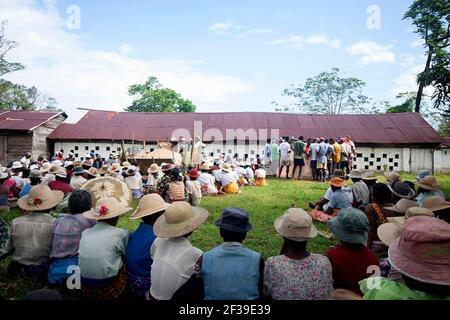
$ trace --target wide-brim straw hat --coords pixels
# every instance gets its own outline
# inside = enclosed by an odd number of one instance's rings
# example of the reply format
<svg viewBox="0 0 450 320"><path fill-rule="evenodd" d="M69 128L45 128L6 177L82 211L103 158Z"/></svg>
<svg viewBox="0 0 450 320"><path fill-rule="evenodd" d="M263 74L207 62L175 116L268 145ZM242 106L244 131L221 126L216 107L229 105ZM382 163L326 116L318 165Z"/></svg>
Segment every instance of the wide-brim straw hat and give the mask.
<svg viewBox="0 0 450 320"><path fill-rule="evenodd" d="M90 180L83 184L82 188L80 189L85 190L91 193L93 206L94 208L98 200L103 198L114 197L118 199L123 205L127 207L131 205L132 199L132 193L127 184L123 181L119 179L109 176L105 176Z"/></svg>
<svg viewBox="0 0 450 320"><path fill-rule="evenodd" d="M88 219L100 221L102 220L106 220L118 217L132 210L132 208L126 206L117 199L113 197L106 198L100 199L92 209L88 211L83 213L83 216Z"/></svg>
<svg viewBox="0 0 450 320"><path fill-rule="evenodd" d="M154 232L157 237L164 238L176 238L190 233L196 229L208 218L209 214L207 210L199 207L192 207L188 202L175 202L168 207L163 215L159 217L154 226Z"/></svg>
<svg viewBox="0 0 450 320"><path fill-rule="evenodd" d="M202 170L210 170L213 165L213 164L209 162L206 162L202 164L201 169Z"/></svg>
<svg viewBox="0 0 450 320"><path fill-rule="evenodd" d="M298 242L302 242L310 240L315 238L318 234L317 230L313 223L311 216L302 209L298 208L290 208L285 212L283 216L277 218L274 222L274 227L278 234L287 239Z"/></svg>
<svg viewBox="0 0 450 320"><path fill-rule="evenodd" d="M11 169L18 169L23 168L23 164L19 161L14 161L16 162L13 162Z"/></svg>
<svg viewBox="0 0 450 320"><path fill-rule="evenodd" d="M100 175L104 175L109 173L109 166L104 166L98 170L97 173Z"/></svg>
<svg viewBox="0 0 450 320"><path fill-rule="evenodd" d="M332 178L330 182L330 185L336 187L343 187L347 185L345 181L346 180L344 180L340 178Z"/></svg>
<svg viewBox="0 0 450 320"><path fill-rule="evenodd" d="M70 161L66 161L64 164L64 168L66 168L70 166L73 166L74 164L74 163Z"/></svg>
<svg viewBox="0 0 450 320"><path fill-rule="evenodd" d="M226 163L225 163L221 165L220 164L220 169L226 172L231 172L232 170L232 166L230 164Z"/></svg>
<svg viewBox="0 0 450 320"><path fill-rule="evenodd" d="M388 187L391 192L396 196L400 198L411 199L415 197L415 192L408 184L403 182L398 181L392 184L387 184Z"/></svg>
<svg viewBox="0 0 450 320"><path fill-rule="evenodd" d="M426 197L423 202L422 207L428 209L432 211L438 211L443 210L450 209L450 203L447 202L437 196L434 196L430 197Z"/></svg>
<svg viewBox="0 0 450 320"><path fill-rule="evenodd" d="M45 162L47 163L44 163L40 169L41 173L48 173L51 167L51 164L49 162Z"/></svg>
<svg viewBox="0 0 450 320"><path fill-rule="evenodd" d="M378 178L375 174L374 172L366 172L362 174L362 180L369 181L379 180L378 179Z"/></svg>
<svg viewBox="0 0 450 320"><path fill-rule="evenodd" d="M92 167L86 172L91 176L96 177L98 176L98 172L96 168Z"/></svg>
<svg viewBox="0 0 450 320"><path fill-rule="evenodd" d="M392 171L390 172L385 172L384 175L387 181L391 183L396 181L400 180L401 177L400 176L397 172Z"/></svg>
<svg viewBox="0 0 450 320"><path fill-rule="evenodd" d="M8 178L9 174L6 172L1 172L0 175L0 179L4 179Z"/></svg>
<svg viewBox="0 0 450 320"><path fill-rule="evenodd" d="M158 164L155 163L151 165L148 170L148 173L153 174L157 173L161 171L160 166L159 168Z"/></svg>
<svg viewBox="0 0 450 320"><path fill-rule="evenodd" d="M47 171L50 173L54 174L62 167L58 164L53 164L49 167L51 168Z"/></svg>
<svg viewBox="0 0 450 320"><path fill-rule="evenodd" d="M439 190L439 185L437 182L436 178L433 176L426 176L417 183L418 187L422 188L423 189L431 191L435 191Z"/></svg>
<svg viewBox="0 0 450 320"><path fill-rule="evenodd" d="M23 210L31 212L38 211L45 211L51 209L55 207L62 201L64 197L64 192L56 190L52 190L46 185L39 185L31 188L31 189L28 195L21 197L18 201L18 206Z"/></svg>
<svg viewBox="0 0 450 320"><path fill-rule="evenodd" d="M148 194L141 198L139 202L138 208L134 211L130 218L132 220L136 220L144 217L149 216L162 211L165 211L169 206L160 195L156 194Z"/></svg>
<svg viewBox="0 0 450 320"><path fill-rule="evenodd" d="M350 178L358 179L362 179L362 175L363 176L361 172L358 170L352 170L352 172L347 176Z"/></svg>
<svg viewBox="0 0 450 320"><path fill-rule="evenodd" d="M390 211L393 211L398 213L405 214L408 209L412 207L419 207L419 203L416 201L404 198L402 199L400 199L396 204L391 207L384 208Z"/></svg>

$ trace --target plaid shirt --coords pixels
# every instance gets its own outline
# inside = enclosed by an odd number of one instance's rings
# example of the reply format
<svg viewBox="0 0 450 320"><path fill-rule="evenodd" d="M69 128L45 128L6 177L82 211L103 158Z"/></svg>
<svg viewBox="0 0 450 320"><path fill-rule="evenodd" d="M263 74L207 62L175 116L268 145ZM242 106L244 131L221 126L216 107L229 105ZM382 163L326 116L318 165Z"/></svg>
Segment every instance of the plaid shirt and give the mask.
<svg viewBox="0 0 450 320"><path fill-rule="evenodd" d="M52 231L53 233L53 243L52 247L51 258L59 259L73 257L78 255L80 241L82 232L86 229L90 228L95 225L96 221L88 220L81 214L76 215L63 215L54 222Z"/></svg>

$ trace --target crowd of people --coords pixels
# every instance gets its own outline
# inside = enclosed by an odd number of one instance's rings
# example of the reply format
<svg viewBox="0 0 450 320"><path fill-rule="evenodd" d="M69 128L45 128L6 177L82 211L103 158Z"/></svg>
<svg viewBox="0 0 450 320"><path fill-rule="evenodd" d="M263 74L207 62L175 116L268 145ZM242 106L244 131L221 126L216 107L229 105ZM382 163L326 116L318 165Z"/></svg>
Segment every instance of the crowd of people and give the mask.
<svg viewBox="0 0 450 320"><path fill-rule="evenodd" d="M387 183L378 183L376 175L348 169L349 157L330 168L321 156L326 148L325 138L306 144L301 137L296 141L284 140L279 146L282 167L291 165L284 156L294 150L294 159L303 160L305 154L315 153L319 181L329 179L329 188L323 197L310 205L310 212L292 206L273 222L274 230L284 239L279 255L264 259L260 253L245 246L245 239L253 227L247 210L236 207L225 208L215 223L223 242L205 253L191 244L190 237L209 218L209 211L200 207L203 196L240 193L241 188L266 185L266 170L269 166L264 163L251 164L245 159L232 162L222 159L204 159L199 167L186 167L169 163L151 165L145 176L134 162L102 164L99 170L93 166L95 159L89 158L82 162L62 157L48 161L43 157L33 160L30 154L6 167L0 166L0 212L16 205L24 212L9 225L0 217L0 259L11 257L7 272L13 276L35 277L47 282L50 288L64 287L76 266L80 269L82 296L87 299L119 299L123 296L151 300L259 300L388 299L450 299L450 207L435 178L426 169L419 172L415 182L403 181L397 172L385 172ZM93 194L83 187L91 180L111 179L123 181L139 204L135 210L117 197L108 196L94 201ZM340 243L323 254L308 252L308 243L319 235L314 219L326 223L329 231ZM133 210L129 219L141 221L139 227L132 232L117 226L120 217ZM67 213L54 215L63 202L67 202ZM302 168L303 161L296 161L293 166ZM268 140L271 154L276 151Z"/></svg>

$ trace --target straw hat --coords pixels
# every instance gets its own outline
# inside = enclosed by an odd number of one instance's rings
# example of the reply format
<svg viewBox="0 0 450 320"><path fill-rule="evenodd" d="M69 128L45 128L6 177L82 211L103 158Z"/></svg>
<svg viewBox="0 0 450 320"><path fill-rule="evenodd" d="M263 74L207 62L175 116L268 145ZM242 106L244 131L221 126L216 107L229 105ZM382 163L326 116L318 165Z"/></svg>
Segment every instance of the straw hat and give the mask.
<svg viewBox="0 0 450 320"><path fill-rule="evenodd" d="M430 176L431 174L430 170L424 169L425 170L420 170L417 175L416 178L417 181L419 181L423 178L427 176Z"/></svg>
<svg viewBox="0 0 450 320"><path fill-rule="evenodd" d="M388 223L383 224L378 227L377 232L379 238L385 245L390 246L392 242L396 239L400 237L403 226L406 220L413 217L418 216L424 216L435 217L432 211L428 209L417 207L410 207L406 212L405 217L392 217L388 218Z"/></svg>
<svg viewBox="0 0 450 320"><path fill-rule="evenodd" d="M66 168L70 166L73 166L75 164L71 161L67 161L64 163L64 167Z"/></svg>
<svg viewBox="0 0 450 320"><path fill-rule="evenodd" d="M60 168L56 171L55 175L58 177L63 178L67 178L67 173L65 169L64 168Z"/></svg>
<svg viewBox="0 0 450 320"><path fill-rule="evenodd" d="M52 164L49 170L47 171L52 174L56 174L56 172L62 167L58 164Z"/></svg>
<svg viewBox="0 0 450 320"><path fill-rule="evenodd" d="M94 177L97 177L98 175L97 169L93 167L91 167L87 172L88 174Z"/></svg>
<svg viewBox="0 0 450 320"><path fill-rule="evenodd" d="M28 195L21 197L18 201L18 206L22 209L29 212L38 211L43 211L48 210L57 206L61 202L64 197L64 193L62 191L52 190L46 185L39 185L32 187Z"/></svg>
<svg viewBox="0 0 450 320"><path fill-rule="evenodd" d="M126 206L117 199L113 197L108 198L99 199L94 208L88 211L83 213L83 216L88 219L101 221L102 220L106 220L121 216L131 210L132 208Z"/></svg>
<svg viewBox="0 0 450 320"><path fill-rule="evenodd" d="M172 170L175 166L171 163L162 163L161 166L161 171L166 172Z"/></svg>
<svg viewBox="0 0 450 320"><path fill-rule="evenodd" d="M200 226L208 217L208 211L199 207L192 207L188 202L175 202L168 207L163 215L159 217L154 226L154 232L157 237L164 238L176 238L188 234Z"/></svg>
<svg viewBox="0 0 450 320"><path fill-rule="evenodd" d="M82 162L82 166L91 167L92 167L92 163L88 160L86 160Z"/></svg>
<svg viewBox="0 0 450 320"><path fill-rule="evenodd" d="M348 175L349 178L362 179L363 175L362 175L361 171L357 170L351 170L353 171L349 174L351 175Z"/></svg>
<svg viewBox="0 0 450 320"><path fill-rule="evenodd" d="M154 163L149 167L148 172L150 174L154 174L160 172L161 170L157 163Z"/></svg>
<svg viewBox="0 0 450 320"><path fill-rule="evenodd" d="M393 172L385 172L384 175L386 179L389 183L392 183L396 181L399 181L401 177L400 176L397 172L391 171Z"/></svg>
<svg viewBox="0 0 450 320"><path fill-rule="evenodd" d="M48 173L50 171L51 165L49 162L45 162L47 163L44 163L40 169L41 173Z"/></svg>
<svg viewBox="0 0 450 320"><path fill-rule="evenodd" d="M113 177L107 176L93 179L86 182L80 189L88 191L91 193L92 197L93 206L102 198L114 197L118 199L123 205L127 207L131 205L132 197L132 193L127 184L123 181Z"/></svg>
<svg viewBox="0 0 450 320"><path fill-rule="evenodd" d="M82 162L79 160L73 162L74 167L81 167L82 166Z"/></svg>
<svg viewBox="0 0 450 320"><path fill-rule="evenodd" d="M138 208L134 211L130 218L132 220L136 220L141 218L147 216L166 210L169 206L160 195L156 194L148 194L141 198L139 202Z"/></svg>
<svg viewBox="0 0 450 320"><path fill-rule="evenodd" d="M131 163L127 161L126 161L122 163L122 167L125 168L132 166L131 165Z"/></svg>
<svg viewBox="0 0 450 320"><path fill-rule="evenodd" d="M402 198L411 199L415 197L415 191L410 187L409 183L398 181L395 182L387 185L390 191L396 196L400 198Z"/></svg>
<svg viewBox="0 0 450 320"><path fill-rule="evenodd" d="M115 163L111 165L111 172L119 172L121 169L120 165L117 163Z"/></svg>
<svg viewBox="0 0 450 320"><path fill-rule="evenodd" d="M436 191L439 189L439 185L437 182L436 178L433 176L427 176L423 178L416 184L420 187L420 188L431 191Z"/></svg>
<svg viewBox="0 0 450 320"><path fill-rule="evenodd" d="M344 180L340 178L332 178L330 181L330 185L336 187L342 187L346 186L346 184L345 180Z"/></svg>
<svg viewBox="0 0 450 320"><path fill-rule="evenodd" d="M129 175L133 175L137 173L138 169L136 166L129 166L126 171L127 174Z"/></svg>
<svg viewBox="0 0 450 320"><path fill-rule="evenodd" d="M378 179L374 172L369 172L371 171L367 172L366 172L362 174L362 180L370 181L373 180L371 181L375 180L379 180Z"/></svg>
<svg viewBox="0 0 450 320"><path fill-rule="evenodd" d="M206 171L210 170L213 165L211 165L213 164L209 162L205 162L201 167L201 170L205 170Z"/></svg>
<svg viewBox="0 0 450 320"><path fill-rule="evenodd" d="M0 179L5 179L9 177L7 176L9 176L7 172L5 171L6 172L1 172L0 175Z"/></svg>
<svg viewBox="0 0 450 320"><path fill-rule="evenodd" d="M391 207L386 207L385 209L396 212L401 213L406 213L407 210L412 207L419 207L419 205L417 201L409 200L411 199L401 198L396 204Z"/></svg>
<svg viewBox="0 0 450 320"><path fill-rule="evenodd" d="M32 170L30 173L30 178L42 178L42 173L38 170Z"/></svg>
<svg viewBox="0 0 450 320"><path fill-rule="evenodd" d="M450 286L450 256L449 252L450 242L450 225L444 221L436 218L424 216L410 218L406 221L400 237L391 244L388 251L389 260L392 266L401 273L413 279L424 283Z"/></svg>
<svg viewBox="0 0 450 320"><path fill-rule="evenodd" d="M98 174L100 175L104 175L109 173L109 167L110 166L106 165L104 166L97 171Z"/></svg>
<svg viewBox="0 0 450 320"><path fill-rule="evenodd" d="M445 201L439 197L437 196L434 196L430 197L426 197L423 202L422 207L425 208L429 209L432 211L438 211L448 209L450 208L450 204Z"/></svg>
<svg viewBox="0 0 450 320"><path fill-rule="evenodd" d="M232 170L232 166L230 164L226 163L225 163L221 165L220 168L222 170L226 172L231 172Z"/></svg>
<svg viewBox="0 0 450 320"><path fill-rule="evenodd" d="M302 242L310 240L314 238L319 234L316 228L313 223L311 216L302 209L298 208L290 208L285 212L283 216L277 218L274 223L275 230L283 237L293 241Z"/></svg>
<svg viewBox="0 0 450 320"><path fill-rule="evenodd" d="M80 175L85 173L85 170L81 167L75 167L73 171L72 172L73 175Z"/></svg>

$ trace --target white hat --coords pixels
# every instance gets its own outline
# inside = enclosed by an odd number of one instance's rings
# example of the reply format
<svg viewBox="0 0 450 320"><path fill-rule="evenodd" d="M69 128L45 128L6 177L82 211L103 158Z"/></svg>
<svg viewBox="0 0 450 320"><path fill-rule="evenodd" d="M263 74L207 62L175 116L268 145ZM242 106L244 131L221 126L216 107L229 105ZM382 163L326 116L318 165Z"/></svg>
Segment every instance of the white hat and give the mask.
<svg viewBox="0 0 450 320"><path fill-rule="evenodd" d="M21 162L19 161L15 161L14 163L13 161L12 168L13 169L18 169L23 168L23 166Z"/></svg>
<svg viewBox="0 0 450 320"><path fill-rule="evenodd" d="M73 162L71 161L66 161L64 165L65 169L66 168L69 166L73 165Z"/></svg>

